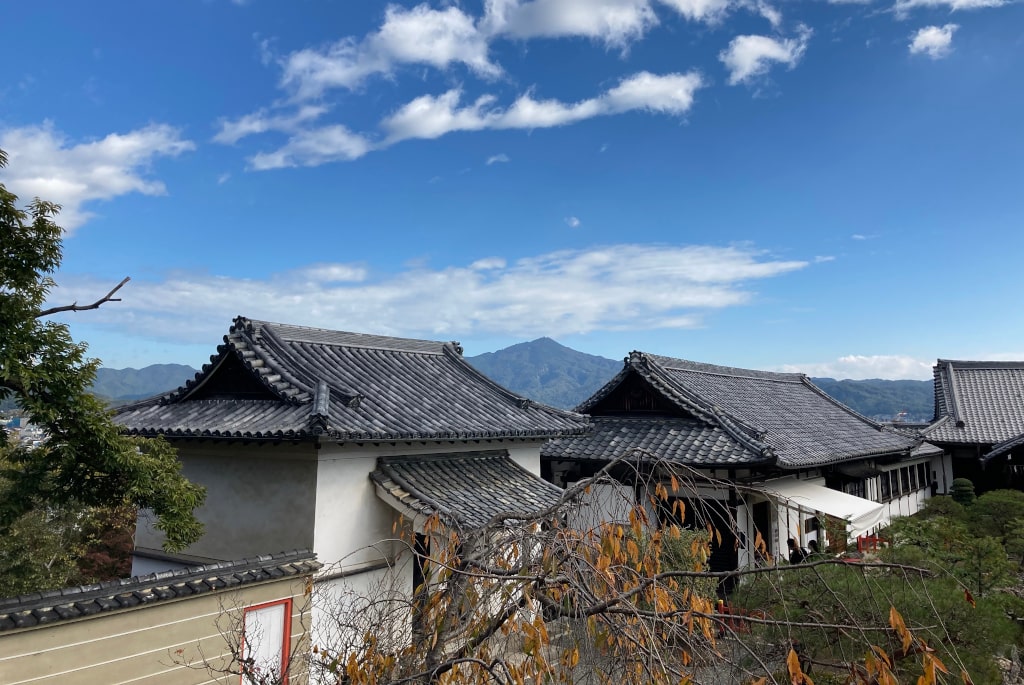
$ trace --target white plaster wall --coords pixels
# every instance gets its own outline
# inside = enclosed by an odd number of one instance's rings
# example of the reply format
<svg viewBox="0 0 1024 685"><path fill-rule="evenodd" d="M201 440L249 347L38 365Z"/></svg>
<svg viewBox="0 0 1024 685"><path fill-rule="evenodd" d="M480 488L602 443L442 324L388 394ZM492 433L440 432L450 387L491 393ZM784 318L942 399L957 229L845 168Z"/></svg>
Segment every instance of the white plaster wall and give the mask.
<svg viewBox="0 0 1024 685"><path fill-rule="evenodd" d="M635 505L635 494L633 486L615 483L596 483L591 485L588 492L583 494L580 499L580 507L570 513L568 524L572 527L582 531L598 529L602 523L629 523L629 515ZM568 487L575 486L571 482Z"/></svg>
<svg viewBox="0 0 1024 685"><path fill-rule="evenodd" d="M524 445L511 446L507 447L511 459L519 465L538 477L540 477L541 470L540 461L540 448L543 443L529 443Z"/></svg>
<svg viewBox="0 0 1024 685"><path fill-rule="evenodd" d="M411 616L408 606L408 598L412 596L412 555L407 553L400 556L391 567L338 578L320 580L315 583L311 614L311 628L312 644L333 654L359 644L363 635L369 630L382 641L389 640L397 647L408 643L411 635ZM381 644L380 648L387 650L388 644ZM374 611L368 610L368 606L374 606Z"/></svg>
<svg viewBox="0 0 1024 685"><path fill-rule="evenodd" d="M952 482L954 477L953 472L952 456L944 452L942 455L931 459L929 462L929 475L934 474L938 485L938 494L950 494L952 487Z"/></svg>
<svg viewBox="0 0 1024 685"><path fill-rule="evenodd" d="M315 511L314 548L320 561L333 573L335 565L349 567L393 556L394 550L392 526L395 520L394 510L377 497L369 474L376 466L376 455L365 453L336 453L324 447L317 465L318 485L315 497Z"/></svg>

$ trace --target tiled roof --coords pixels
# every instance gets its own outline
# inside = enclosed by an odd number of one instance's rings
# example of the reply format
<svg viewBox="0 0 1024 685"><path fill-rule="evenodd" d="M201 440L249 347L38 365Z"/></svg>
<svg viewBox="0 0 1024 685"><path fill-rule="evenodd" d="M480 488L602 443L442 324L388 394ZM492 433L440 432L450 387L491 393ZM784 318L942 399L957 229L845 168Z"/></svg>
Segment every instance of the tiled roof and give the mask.
<svg viewBox="0 0 1024 685"><path fill-rule="evenodd" d="M913 458L925 457L926 456L933 457L943 454L944 450L941 448L928 442L922 442L910 452L910 456Z"/></svg>
<svg viewBox="0 0 1024 685"><path fill-rule="evenodd" d="M1024 433L1024 361L964 361L939 359L934 368L935 398L935 423L923 432L929 441L943 443L987 444L994 445Z"/></svg>
<svg viewBox="0 0 1024 685"><path fill-rule="evenodd" d="M312 552L304 550L290 552L161 572L95 584L27 594L0 600L0 632L25 628L130 608L145 604L191 596L285 577L311 574L321 567Z"/></svg>
<svg viewBox="0 0 1024 685"><path fill-rule="evenodd" d="M760 461L771 461L788 468L822 465L866 457L908 453L916 442L860 415L822 392L804 374L768 372L705 364L634 351L626 361L623 371L576 410L586 412L595 407L631 374L637 374L682 411L712 426L719 427Z"/></svg>
<svg viewBox="0 0 1024 685"><path fill-rule="evenodd" d="M439 513L448 524L468 528L476 528L486 525L495 515L507 513L536 513L558 504L562 490L532 474L512 460L504 449L487 451L441 455L389 457L377 458L377 468L370 475L382 493L394 506L427 516Z"/></svg>
<svg viewBox="0 0 1024 685"><path fill-rule="evenodd" d="M1016 449L1024 447L1024 433L1020 434L1001 443L994 445L992 449L981 457L982 461L987 461L991 459L1011 452Z"/></svg>
<svg viewBox="0 0 1024 685"><path fill-rule="evenodd" d="M721 428L699 420L673 417L629 417L595 416L591 418L592 431L586 435L551 439L542 447L541 456L553 459L581 459L607 461L636 454L654 459L664 458L691 466L724 466L740 464L751 464L767 460L763 455L746 447Z"/></svg>
<svg viewBox="0 0 1024 685"><path fill-rule="evenodd" d="M301 439L317 435L340 441L380 441L420 439L542 438L585 432L587 419L573 413L551 408L514 395L478 372L463 359L459 344L368 335L256 321L240 317L235 320L217 353L195 378L174 392L121 408L115 420L133 434L199 437Z"/></svg>

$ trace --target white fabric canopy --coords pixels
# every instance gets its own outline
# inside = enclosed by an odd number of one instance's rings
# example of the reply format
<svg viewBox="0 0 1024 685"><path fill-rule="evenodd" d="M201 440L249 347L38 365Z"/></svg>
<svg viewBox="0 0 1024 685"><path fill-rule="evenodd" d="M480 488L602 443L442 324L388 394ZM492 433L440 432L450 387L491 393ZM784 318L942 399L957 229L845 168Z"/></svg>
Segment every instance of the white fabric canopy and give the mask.
<svg viewBox="0 0 1024 685"><path fill-rule="evenodd" d="M849 536L857 536L868 532L884 521L884 505L876 502L791 477L753 485L753 487L774 499L786 501L790 507L812 512L820 512L845 520L849 523Z"/></svg>

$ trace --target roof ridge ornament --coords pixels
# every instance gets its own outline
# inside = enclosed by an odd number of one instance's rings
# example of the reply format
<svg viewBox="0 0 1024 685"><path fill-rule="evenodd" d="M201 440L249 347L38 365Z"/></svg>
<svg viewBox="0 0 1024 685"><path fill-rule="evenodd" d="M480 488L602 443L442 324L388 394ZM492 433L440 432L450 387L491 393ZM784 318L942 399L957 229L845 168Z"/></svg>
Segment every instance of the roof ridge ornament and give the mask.
<svg viewBox="0 0 1024 685"><path fill-rule="evenodd" d="M315 435L319 435L327 432L330 406L330 389L326 381L320 379L317 384L311 411L310 412L308 424L310 431Z"/></svg>

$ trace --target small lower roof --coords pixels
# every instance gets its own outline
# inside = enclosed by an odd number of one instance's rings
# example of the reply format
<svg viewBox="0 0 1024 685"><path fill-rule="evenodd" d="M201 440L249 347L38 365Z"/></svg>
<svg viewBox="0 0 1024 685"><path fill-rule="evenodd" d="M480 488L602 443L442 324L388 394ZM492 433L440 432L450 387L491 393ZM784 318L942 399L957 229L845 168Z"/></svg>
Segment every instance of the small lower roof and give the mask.
<svg viewBox="0 0 1024 685"><path fill-rule="evenodd" d="M995 445L988 453L982 455L981 460L985 463L991 459L1010 453L1019 448L1024 448L1024 434L1021 434Z"/></svg>
<svg viewBox="0 0 1024 685"><path fill-rule="evenodd" d="M31 627L168 600L287 577L311 574L321 567L310 550L302 550L160 572L94 584L32 593L0 600L0 632Z"/></svg>
<svg viewBox="0 0 1024 685"><path fill-rule="evenodd" d="M452 454L387 457L377 458L377 468L369 475L377 487L378 495L399 511L416 516L440 515L446 524L466 528L478 528L486 525L496 516L506 514L534 515L558 504L564 491L530 472L512 460L506 449Z"/></svg>

